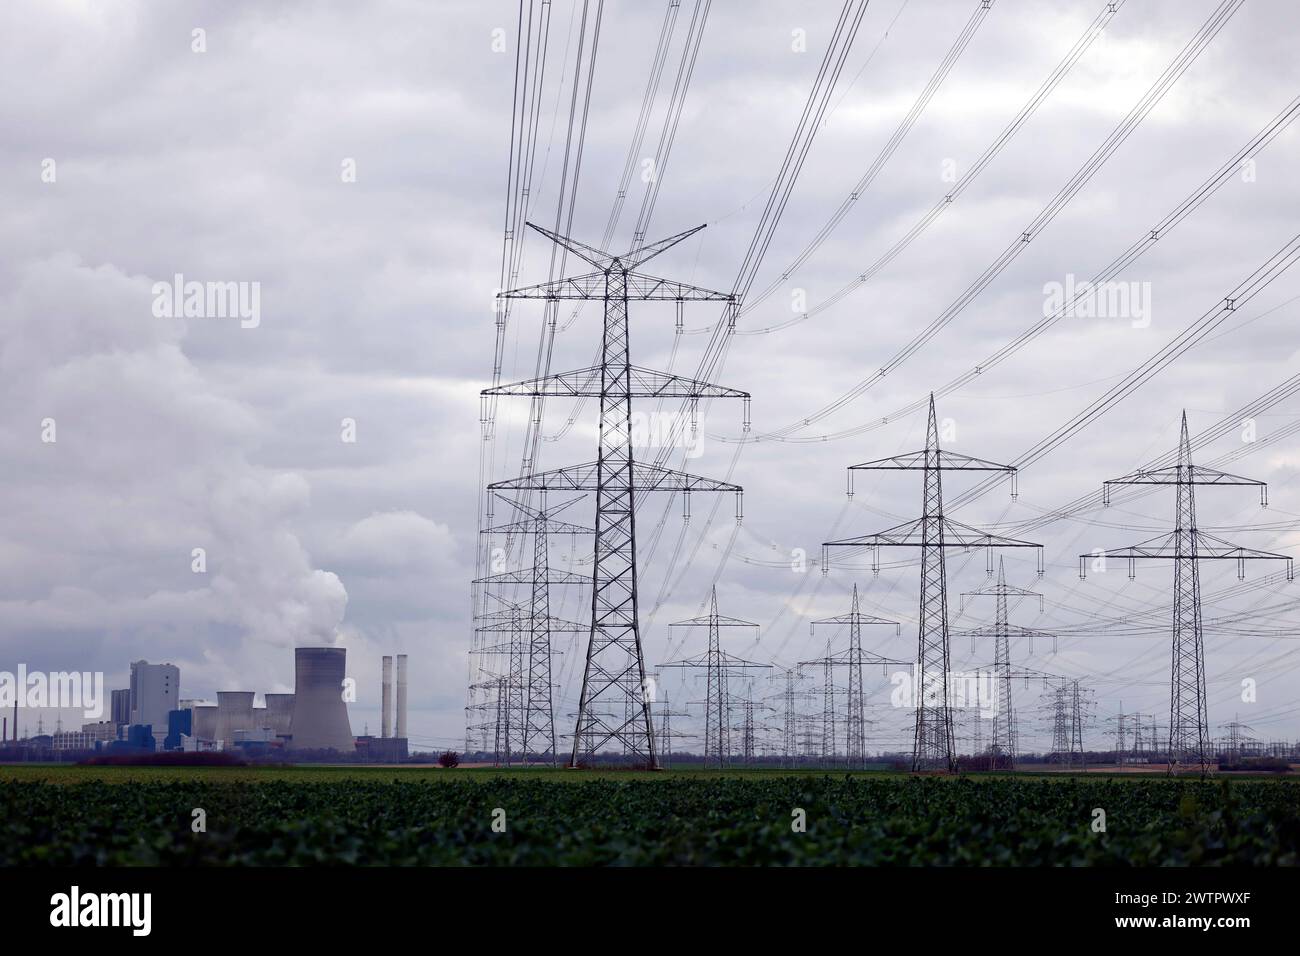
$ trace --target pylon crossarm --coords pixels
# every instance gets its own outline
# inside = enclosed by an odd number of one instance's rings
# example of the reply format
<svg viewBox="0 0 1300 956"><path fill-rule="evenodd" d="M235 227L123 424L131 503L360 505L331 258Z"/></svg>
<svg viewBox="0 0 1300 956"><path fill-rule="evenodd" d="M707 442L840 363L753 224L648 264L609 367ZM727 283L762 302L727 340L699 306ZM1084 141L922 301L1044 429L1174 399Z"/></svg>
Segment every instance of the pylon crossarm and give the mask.
<svg viewBox="0 0 1300 956"><path fill-rule="evenodd" d="M496 612L490 612L477 618L474 630L481 632L506 632L516 629L525 630L532 627L532 618L521 617L517 620L503 617L497 617ZM576 633L587 632L591 624L568 621L556 618L546 618L544 622L547 629L555 632Z"/></svg>
<svg viewBox="0 0 1300 956"><path fill-rule="evenodd" d="M1008 624L1002 625L991 624L954 632L953 636L980 638L1006 636L1010 638L1058 638L1056 633L1035 630L1020 625Z"/></svg>
<svg viewBox="0 0 1300 956"><path fill-rule="evenodd" d="M499 481L489 485L489 490L600 491L597 479L598 463L590 462ZM700 492L741 492L741 486L693 475L644 462L632 462L632 482L638 491L654 490Z"/></svg>
<svg viewBox="0 0 1300 956"><path fill-rule="evenodd" d="M1032 651L1032 641L1036 639L1051 639L1053 643L1053 653L1057 650L1058 635L1055 633L1035 630L1023 626L1006 623L981 626L956 632L950 636L957 637L967 637L971 639L973 647L975 639L998 639L1002 638L1015 639L1026 639L1030 641Z"/></svg>
<svg viewBox="0 0 1300 956"><path fill-rule="evenodd" d="M932 460L937 455L937 467L941 470L966 471L995 471L1012 473L1017 470L1015 466L997 463L954 452L941 448L929 455ZM927 464L927 451L922 450L849 466L849 470L922 470L936 467L934 460Z"/></svg>
<svg viewBox="0 0 1300 956"><path fill-rule="evenodd" d="M1006 670L1006 675L1012 679L1025 680L1041 680L1046 684L1055 684L1062 685L1068 683L1069 679L1058 675L1022 667L1014 667ZM1000 668L985 668L975 668L975 673L981 673L987 671L995 671L1000 674L1004 671Z"/></svg>
<svg viewBox="0 0 1300 956"><path fill-rule="evenodd" d="M823 547L920 547L924 542L924 519L917 519L874 534L823 543ZM1027 547L1042 548L1041 544L985 532L944 517L942 521L943 546L964 548L985 547Z"/></svg>
<svg viewBox="0 0 1300 956"><path fill-rule="evenodd" d="M606 275L604 271L563 278L528 286L502 291L497 294L497 299L587 300L596 300L603 299L606 291Z"/></svg>
<svg viewBox="0 0 1300 956"><path fill-rule="evenodd" d="M671 623L668 627L705 627L715 624L720 627L725 626L757 628L761 625L719 614L714 616L707 616Z"/></svg>
<svg viewBox="0 0 1300 956"><path fill-rule="evenodd" d="M626 284L627 298L631 301L711 301L734 302L734 295L644 273L628 272L626 276Z"/></svg>
<svg viewBox="0 0 1300 956"><path fill-rule="evenodd" d="M861 651L856 658L847 650L814 660L797 662L800 667L809 666L824 666L828 664L835 666L846 666L856 663L864 665L876 665L915 666L915 661L907 660L891 659L865 651Z"/></svg>
<svg viewBox="0 0 1300 956"><path fill-rule="evenodd" d="M1215 559L1260 560L1286 560L1289 564L1293 559L1288 555L1240 546L1198 529L1195 533L1196 537L1197 556Z"/></svg>
<svg viewBox="0 0 1300 956"><path fill-rule="evenodd" d="M895 620L879 618L868 615L850 613L846 615L842 615L811 621L810 627L823 626L838 626L859 624L864 625L891 625L895 627L896 632L901 628L900 622Z"/></svg>
<svg viewBox="0 0 1300 956"><path fill-rule="evenodd" d="M995 597L1004 596L1040 597L1040 608L1042 604L1042 594L1031 589L1005 584L995 584L967 592L962 592L961 597L965 598L989 596Z"/></svg>
<svg viewBox="0 0 1300 956"><path fill-rule="evenodd" d="M552 585L582 585L590 583L590 577L558 569L547 569L545 578L538 576L533 568L524 568L499 573L472 580L473 584L485 584L502 585L517 584L521 585L538 583Z"/></svg>
<svg viewBox="0 0 1300 956"><path fill-rule="evenodd" d="M534 532L538 528L540 521L530 518L501 525L497 525L481 530L480 534L525 534ZM544 523L544 531L548 534L591 534L595 532L593 528L578 525L567 522L547 519Z"/></svg>
<svg viewBox="0 0 1300 956"><path fill-rule="evenodd" d="M690 284L642 273L629 272L620 274L625 283L626 299L630 301L669 301L692 302L711 301L734 302L732 294L707 289ZM608 276L604 271L573 276L504 291L497 294L497 298L516 300L530 299L551 300L602 300L608 292Z"/></svg>
<svg viewBox="0 0 1300 956"><path fill-rule="evenodd" d="M1177 531L1155 537L1126 547L1093 551L1080 555L1081 562L1098 558L1113 558L1131 561L1141 559L1166 559L1194 558L1212 560L1280 560L1293 561L1288 555L1239 546L1198 529L1181 535ZM1186 543L1182 537L1194 533L1194 550L1180 550Z"/></svg>
<svg viewBox="0 0 1300 956"><path fill-rule="evenodd" d="M628 397L636 398L750 398L750 393L664 372L630 365ZM483 390L482 396L579 397L600 397L602 393L602 368L598 366L509 384Z"/></svg>
<svg viewBox="0 0 1300 956"><path fill-rule="evenodd" d="M1154 484L1158 485L1173 484L1219 485L1234 486L1266 486L1266 482L1248 478L1194 464L1189 466L1174 465L1155 469L1142 469L1120 478L1109 480L1104 484Z"/></svg>

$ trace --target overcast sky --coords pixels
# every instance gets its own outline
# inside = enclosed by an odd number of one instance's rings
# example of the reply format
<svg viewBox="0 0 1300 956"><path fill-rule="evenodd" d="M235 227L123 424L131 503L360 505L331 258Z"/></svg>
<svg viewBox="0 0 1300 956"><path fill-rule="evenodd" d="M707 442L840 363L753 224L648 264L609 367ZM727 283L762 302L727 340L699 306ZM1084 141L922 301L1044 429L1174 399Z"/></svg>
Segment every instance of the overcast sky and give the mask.
<svg viewBox="0 0 1300 956"><path fill-rule="evenodd" d="M491 381L518 8L514 2L221 3L31 1L0 6L0 243L0 439L7 489L0 501L0 668L103 670L120 687L133 659L178 663L183 697L292 690L294 645L341 643L360 690L352 727L377 731L380 655L411 655L411 734L417 747L459 745L463 735L480 481L517 473L527 403L502 403L490 475L479 475L479 391ZM648 664L703 650L701 633L670 645L666 624L698 614L716 577L721 611L763 625L755 636L729 635L734 654L787 665L825 653L807 621L845 612L854 582L870 612L902 622L902 634L871 633L868 648L894 658L915 654L918 572L913 553L873 576L860 557L792 571L794 548L816 561L823 539L878 531L920 514L918 473L864 475L846 509L844 466L922 447L925 416L892 414L964 372L1043 317L1046 284L1088 279L1157 224L1300 93L1292 0L1249 0L1102 168L1011 265L920 351L876 386L790 437L820 437L889 418L872 431L815 442L760 440L738 448L740 408L714 404L692 470L745 486L745 521L733 540L732 504L695 500L684 537L677 501L649 500L641 509L643 622ZM753 393L753 438L799 422L866 379L960 295L1063 187L1211 15L1217 0L1129 0L1056 90L952 207L870 282L807 320L760 335L847 285L946 194L1049 75L1104 4L1090 0L996 0L956 65L892 157L816 254L744 315L714 381ZM957 452L1011 462L1167 343L1294 237L1300 216L1300 135L1292 126L1121 276L1142 298L1143 316L1069 318L939 404ZM709 223L648 270L715 289L730 290L830 38L840 3L714 0L648 239ZM1113 410L1022 474L1016 502L1001 488L953 511L953 518L1005 532L1175 448L1182 409L1194 435L1294 374L1300 271L1284 276ZM1146 624L1148 634L1080 637L1014 648L1018 664L1085 680L1095 699L1094 747L1121 706L1168 722L1170 566L1077 576L1077 554L1143 540L1173 527L1174 491L1165 488L1134 503L1038 527L1047 573L1037 581L1032 555L1007 552L1008 579L1046 594L1013 614L1025 626L1076 630L1112 618ZM768 288L828 220L905 116L977 5L971 0L877 0L871 4L753 290ZM1296 583L1238 592L1231 561L1203 568L1212 732L1237 715L1265 739L1300 736ZM572 232L595 244L605 229L639 110L667 0L605 3ZM1198 498L1200 525L1248 546L1300 554L1296 442L1263 440L1297 420L1299 397L1257 418L1255 446L1235 431L1197 456L1239 455L1227 469L1271 483L1267 511L1250 489L1205 489ZM554 220L582 1L554 0L530 217ZM676 344L671 305L632 306L633 362L693 375L718 309L691 305ZM189 281L259 283L259 319L160 317L153 289L179 273ZM542 468L594 459L594 408L548 405ZM531 378L542 320L539 303L515 308L503 350L503 381ZM985 584L983 554L951 555L952 629L986 624L991 606L959 608L956 594ZM590 365L600 314L585 308L556 338L553 370ZM684 0L643 153L652 159L694 0ZM908 747L911 715L878 707L869 747ZM559 724L570 730L582 647L564 636ZM1018 697L1025 744L1046 745L1035 685ZM545 280L550 248L528 236L520 282ZM645 185L636 177L612 245L627 248ZM954 667L987 662L993 650L953 638ZM701 700L703 687L665 678L674 703ZM581 600L556 596L557 615L582 618ZM1255 607L1261 614L1216 626L1212 620ZM875 672L873 702L888 704L887 684ZM1244 678L1258 681L1257 702L1241 701ZM950 497L974 483L949 475Z"/></svg>

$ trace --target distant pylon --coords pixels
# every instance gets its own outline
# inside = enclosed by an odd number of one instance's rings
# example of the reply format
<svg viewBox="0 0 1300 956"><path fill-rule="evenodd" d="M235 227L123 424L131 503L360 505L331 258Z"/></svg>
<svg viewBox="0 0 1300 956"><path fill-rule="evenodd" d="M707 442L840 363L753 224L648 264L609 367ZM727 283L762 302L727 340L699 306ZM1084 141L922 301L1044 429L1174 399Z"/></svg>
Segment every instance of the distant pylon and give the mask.
<svg viewBox="0 0 1300 956"><path fill-rule="evenodd" d="M1069 701L1068 688L1064 683L1055 688L1053 700L1053 738L1052 749L1059 759L1069 759L1068 754L1071 744L1071 722L1069 712Z"/></svg>
<svg viewBox="0 0 1300 956"><path fill-rule="evenodd" d="M1217 559L1238 561L1238 579L1244 579L1246 560L1286 560L1288 581L1293 577L1292 559L1286 555L1241 547L1203 531L1196 527L1194 490L1196 485L1249 486L1261 488L1261 506L1267 506L1267 483L1192 464L1186 413L1182 414L1177 465L1140 471L1104 483L1103 501L1108 504L1111 485L1174 485L1176 489L1176 521L1174 531L1128 547L1080 555L1080 578L1086 577L1086 562L1113 557L1126 558L1132 580L1137 559L1172 559L1174 563L1174 597L1170 691L1169 770L1197 768L1204 774L1209 768L1210 744L1207 722L1205 665L1198 561Z"/></svg>
<svg viewBox="0 0 1300 956"><path fill-rule="evenodd" d="M781 722L781 745L782 767L792 769L800 753L798 726L802 718L797 706L797 700L806 693L796 690L796 683L807 677L798 666L782 669L779 673L771 675L769 679L781 679L782 688L777 695L780 701Z"/></svg>
<svg viewBox="0 0 1300 956"><path fill-rule="evenodd" d="M542 652L542 645L532 644L526 634L542 632L546 635L545 647L549 656L559 653L550 648L549 639L553 633L586 631L585 625L548 616L528 618L521 605L498 599L504 606L503 610L479 615L474 628L477 633L494 633L507 635L505 642L479 644L472 652L476 655L506 656L505 673L497 675L486 683L496 693L495 726L489 728L496 742L495 750L501 762L510 766L517 752L526 763L529 755L544 756L545 751L537 749L542 743L541 738L534 736L529 744L525 742L527 728L541 725L544 714L534 711L531 718L529 708L529 660ZM549 582L564 572L552 571ZM522 581L531 571L519 572ZM514 572L504 572L499 577L507 577ZM543 688L534 687L540 697Z"/></svg>
<svg viewBox="0 0 1300 956"><path fill-rule="evenodd" d="M958 636L970 636L973 643L976 638L992 638L995 643L994 668L998 689L998 708L994 718L992 747L995 752L1006 756L1009 770L1014 768L1018 744L1012 693L1013 680L1017 675L1012 670L1010 643L1011 638L1028 638L1032 652L1033 639L1051 638L1055 645L1056 635L1009 624L1008 596L1038 597L1040 613L1043 605L1042 594L1027 589L1006 584L1004 562L999 556L997 585L962 594L962 605L968 597L993 596L996 602L995 621L991 627L979 627L959 632Z"/></svg>
<svg viewBox="0 0 1300 956"><path fill-rule="evenodd" d="M1078 768L1086 770L1086 753L1083 740L1083 730L1085 722L1085 709L1081 694L1080 681L1076 679L1071 682L1069 696L1070 700L1071 737L1070 752L1071 756L1070 765L1072 769L1076 764L1076 753Z"/></svg>
<svg viewBox="0 0 1300 956"><path fill-rule="evenodd" d="M833 654L828 645L826 657L817 660L800 662L800 666L823 666L823 758L833 761L838 757L835 742L835 714L833 670L835 666L847 666L847 677L845 721L845 756L849 768L860 769L866 762L866 722L862 672L864 664L887 666L908 666L912 662L887 658L862 650L862 625L891 625L899 633L899 622L861 614L857 584L852 589L850 613L811 622L810 631L815 634L818 626L849 627L849 640L847 650Z"/></svg>
<svg viewBox="0 0 1300 956"><path fill-rule="evenodd" d="M532 228L594 267L597 272L499 293L503 299L603 300L604 320L599 365L484 390L485 399L501 395L583 397L599 398L599 444L597 461L528 475L492 484L492 490L595 491L596 509L591 622L570 765L578 766L583 755L593 759L600 749L611 744L633 759L657 768L653 723L646 691L646 677L638 610L635 516L638 492L651 490L690 491L740 491L739 486L698 477L634 459L632 443L632 398L645 396L659 399L740 398L749 401L746 393L631 364L628 313L628 301L723 301L734 304L734 296L632 271L698 231L702 226L616 256L530 224Z"/></svg>
<svg viewBox="0 0 1300 956"><path fill-rule="evenodd" d="M708 685L705 706L705 765L721 768L727 765L731 756L728 675L732 670L769 669L771 665L748 661L723 651L720 644L720 629L724 627L758 628L756 624L718 614L716 587L711 590L709 612L707 616L674 623L669 627L706 627L708 631L708 648L706 654L661 664L660 668L706 668Z"/></svg>
<svg viewBox="0 0 1300 956"><path fill-rule="evenodd" d="M747 696L743 703L742 741L742 760L744 766L752 766L754 762L754 703L751 697Z"/></svg>
<svg viewBox="0 0 1300 956"><path fill-rule="evenodd" d="M956 769L951 702L945 549L951 547L991 549L997 547L1042 547L1037 544L980 531L943 516L941 473L945 471L993 471L1011 474L1014 497L1016 468L940 449L933 393L929 402L926 448L920 451L850 466L850 496L854 470L922 470L924 491L922 517L877 534L823 543L823 547L841 546L873 549L873 570L878 570L878 549L882 547L921 548L921 584L916 671L914 681L915 726L912 770Z"/></svg>

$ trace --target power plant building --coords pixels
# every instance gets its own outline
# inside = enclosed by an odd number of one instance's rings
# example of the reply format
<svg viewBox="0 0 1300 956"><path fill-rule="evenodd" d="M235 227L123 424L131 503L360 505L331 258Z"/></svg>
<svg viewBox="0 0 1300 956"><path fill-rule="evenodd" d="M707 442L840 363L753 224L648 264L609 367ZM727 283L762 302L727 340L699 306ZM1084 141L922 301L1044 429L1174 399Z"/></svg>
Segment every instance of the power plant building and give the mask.
<svg viewBox="0 0 1300 956"><path fill-rule="evenodd" d="M110 721L117 726L125 726L131 724L131 716L130 689L113 690L111 694Z"/></svg>
<svg viewBox="0 0 1300 956"><path fill-rule="evenodd" d="M179 668L169 663L153 665L141 660L131 663L130 685L129 689L130 725L151 725L159 741L165 738L169 712L178 709L179 699Z"/></svg>

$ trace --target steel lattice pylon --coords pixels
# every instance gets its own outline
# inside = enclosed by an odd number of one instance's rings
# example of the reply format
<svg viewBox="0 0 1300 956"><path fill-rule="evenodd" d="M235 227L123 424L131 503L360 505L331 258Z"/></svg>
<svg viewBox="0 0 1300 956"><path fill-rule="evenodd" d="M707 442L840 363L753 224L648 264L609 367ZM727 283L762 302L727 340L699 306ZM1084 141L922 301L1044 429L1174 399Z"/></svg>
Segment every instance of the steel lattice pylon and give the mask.
<svg viewBox="0 0 1300 956"><path fill-rule="evenodd" d="M1040 614L1043 606L1043 597L1038 592L1006 584L1004 561L999 557L997 581L994 586L964 593L961 598L963 607L967 598L992 596L995 600L995 618L992 627L979 627L960 632L957 636L971 636L973 644L976 638L992 638L995 644L994 670L999 689L998 709L994 719L992 748L995 754L1006 755L1008 769L1014 768L1018 744L1015 713L1012 694L1013 682L1020 675L1012 670L1010 644L1011 638L1028 638L1032 654L1032 641L1036 638L1051 638L1055 645L1056 635L1009 624L1009 596L1038 598Z"/></svg>
<svg viewBox="0 0 1300 956"><path fill-rule="evenodd" d="M482 534L533 535L533 564L531 568L503 571L478 579L474 583L486 586L525 587L530 592L526 610L522 604L507 603L505 613L480 615L481 631L494 630L493 623L507 621L510 631L507 673L504 684L505 704L497 710L504 725L498 734L505 742L504 761L509 766L516 751L526 764L532 755L555 765L557 753L553 709L552 661L552 632L574 630L575 624L551 618L549 592L551 585L584 585L590 582L585 577L549 567L549 533L588 534L592 530L554 519L554 515L583 499L575 498L549 509L543 492L539 509L535 509L516 501L505 499L523 518L508 524L486 528ZM495 647L479 648L476 653L495 653Z"/></svg>
<svg viewBox="0 0 1300 956"><path fill-rule="evenodd" d="M596 268L596 272L500 293L502 298L602 300L605 304L599 366L488 389L482 395L593 397L599 399L599 444L596 462L527 475L490 485L491 489L589 491L596 493L591 622L570 766L612 744L630 759L653 768L658 766L638 615L635 509L638 493L646 490L740 492L740 487L633 460L632 398L742 398L748 403L747 393L631 365L628 320L628 301L722 301L734 304L734 296L636 272L635 268L697 232L702 226L615 256L528 223L530 227Z"/></svg>
<svg viewBox="0 0 1300 956"><path fill-rule="evenodd" d="M728 675L730 671L752 669L770 669L771 665L749 661L723 651L720 644L720 628L725 627L758 628L756 624L718 614L716 587L711 591L709 615L674 623L670 627L706 627L708 631L708 648L706 654L662 664L660 668L706 668L708 685L705 706L705 765L721 768L727 765L731 756L729 708L731 700L728 689Z"/></svg>
<svg viewBox="0 0 1300 956"><path fill-rule="evenodd" d="M1170 559L1174 561L1174 597L1172 635L1169 749L1169 769L1198 767L1203 774L1208 770L1210 753L1206 704L1206 680L1198 562L1213 559L1238 561L1238 579L1244 579L1246 560L1286 560L1288 581L1293 577L1292 559L1285 555L1241 547L1197 529L1194 486L1202 485L1259 487L1261 491L1261 505L1267 506L1266 483L1195 465L1192 461L1186 415L1183 411L1176 465L1137 472L1104 483L1104 502L1109 503L1110 485L1174 485L1176 489L1176 526L1172 534L1154 538L1126 548L1094 552L1080 556L1080 577L1086 577L1086 561L1118 556L1128 561L1130 580L1134 575L1134 565L1138 559Z"/></svg>
<svg viewBox="0 0 1300 956"><path fill-rule="evenodd" d="M951 705L945 548L994 547L1042 547L1038 544L987 533L944 517L941 478L944 471L996 471L1012 475L1014 497L1015 468L940 449L933 394L929 398L926 448L921 451L850 466L849 475L858 470L918 470L923 472L924 498L921 518L876 534L823 543L823 547L871 548L876 556L880 547L919 547L921 551L921 578L917 656L914 688L915 722L912 770L957 769ZM873 557L873 569L878 570L878 557Z"/></svg>
<svg viewBox="0 0 1300 956"><path fill-rule="evenodd" d="M800 662L799 667L819 665L823 667L823 757L837 757L835 742L835 714L833 680L833 667L847 666L847 677L845 723L846 741L845 757L850 768L861 768L866 762L866 722L862 672L863 664L907 666L912 662L885 658L862 650L862 625L893 625L896 634L900 632L899 622L861 614L857 584L853 586L850 614L812 621L809 630L815 634L818 626L849 626L849 645L845 652L832 654L828 645L826 658Z"/></svg>
<svg viewBox="0 0 1300 956"><path fill-rule="evenodd" d="M1068 687L1063 683L1055 689L1053 701L1053 737L1052 750L1058 755L1067 754L1070 748L1071 730L1071 722L1069 712L1069 701Z"/></svg>

